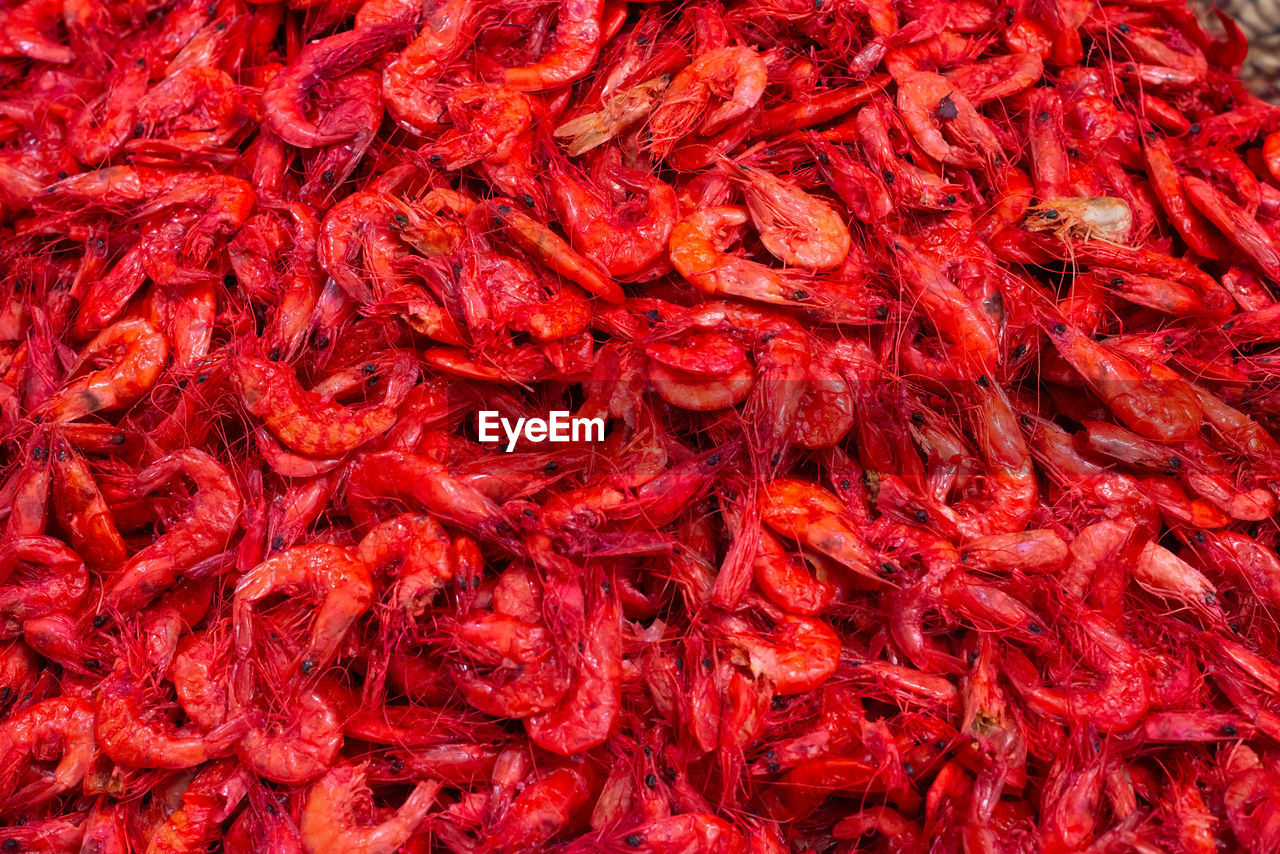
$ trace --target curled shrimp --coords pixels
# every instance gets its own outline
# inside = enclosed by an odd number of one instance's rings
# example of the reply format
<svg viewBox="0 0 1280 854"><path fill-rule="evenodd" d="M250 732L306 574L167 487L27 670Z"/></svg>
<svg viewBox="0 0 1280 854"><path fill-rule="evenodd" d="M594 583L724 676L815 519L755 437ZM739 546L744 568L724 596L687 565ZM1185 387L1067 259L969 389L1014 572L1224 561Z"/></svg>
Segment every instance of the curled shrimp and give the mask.
<svg viewBox="0 0 1280 854"><path fill-rule="evenodd" d="M407 32L407 22L391 21L342 32L306 45L290 65L275 74L268 82L262 94L265 121L268 127L285 142L303 148L314 148L342 143L360 132L364 124L354 125L345 111L335 110L313 122L307 115L311 102L320 90L334 85L337 79L354 70L383 51Z"/></svg>
<svg viewBox="0 0 1280 854"><path fill-rule="evenodd" d="M788 264L815 271L835 269L844 262L850 251L851 235L841 216L825 201L807 193L794 183L777 177L768 171L721 158L718 165L743 191L747 206L762 243L778 259Z"/></svg>
<svg viewBox="0 0 1280 854"><path fill-rule="evenodd" d="M940 75L924 70L913 73L899 81L897 104L902 119L921 148L930 156L941 163L968 168L978 168L996 163L1002 156L1003 148L988 122L976 110L967 97L952 83ZM950 135L955 144L947 140L946 135Z"/></svg>
<svg viewBox="0 0 1280 854"><path fill-rule="evenodd" d="M157 461L139 474L133 488L138 496L146 495L178 474L183 474L194 482L196 489L182 516L150 544L130 558L120 570L107 594L107 600L112 606L126 611L141 607L172 585L187 569L225 549L238 525L242 504L239 492L228 471L216 460L204 451L189 447Z"/></svg>
<svg viewBox="0 0 1280 854"><path fill-rule="evenodd" d="M302 655L300 667L304 675L329 665L337 656L339 648L353 624L367 611L373 600L373 586L368 567L346 550L332 545L319 543L294 547L263 562L240 578L235 587L233 614L236 653L243 658L253 650L252 607L272 594L304 591L321 599L308 644Z"/></svg>
<svg viewBox="0 0 1280 854"><path fill-rule="evenodd" d="M643 272L664 254L678 215L678 204L675 191L654 175L627 167L622 161L620 149L609 147L596 159L590 181L559 159L552 159L551 172L555 177L550 186L551 200L573 246L615 278L622 278Z"/></svg>
<svg viewBox="0 0 1280 854"><path fill-rule="evenodd" d="M230 752L244 732L243 722L235 718L206 733L191 725L178 727L151 708L138 678L128 671L127 665L119 663L115 671L99 686L94 711L93 730L99 746L114 762L130 767L178 769L193 767Z"/></svg>
<svg viewBox="0 0 1280 854"><path fill-rule="evenodd" d="M814 282L806 277L791 272L774 270L761 264L724 251L731 230L746 223L749 217L748 212L740 207L714 206L695 211L677 223L670 237L669 254L671 262L679 274L700 290L713 296L738 298L784 305L804 305Z"/></svg>
<svg viewBox="0 0 1280 854"><path fill-rule="evenodd" d="M711 50L699 55L672 79L661 101L650 116L649 127L654 153L660 157L666 157L680 140L691 131L703 136L713 135L747 113L759 103L767 84L768 70L764 60L750 47L736 46ZM708 112L712 94L728 93L728 97Z"/></svg>
<svg viewBox="0 0 1280 854"><path fill-rule="evenodd" d="M601 18L605 5L604 0L560 0L555 32L549 51L537 62L528 66L504 69L501 76L505 84L521 91L538 91L560 87L576 81L590 71L599 53L602 39Z"/></svg>
<svg viewBox="0 0 1280 854"><path fill-rule="evenodd" d="M392 364L383 399L379 404L362 409L354 410L302 388L292 369L245 352L233 358L233 376L243 403L249 412L261 418L275 437L292 450L314 457L334 457L351 451L385 432L394 424L398 408L413 387L416 371L411 359L396 359Z"/></svg>
<svg viewBox="0 0 1280 854"><path fill-rule="evenodd" d="M555 138L569 138L567 152L570 157L581 155L606 143L648 115L655 107L670 82L670 76L662 75L610 93L605 99L599 110L576 116L558 126L553 132Z"/></svg>
<svg viewBox="0 0 1280 854"><path fill-rule="evenodd" d="M94 708L88 701L77 697L64 696L41 701L9 717L0 727L0 781L7 809L16 804L29 808L66 792L81 783L91 764L94 750ZM31 768L32 759L39 762L55 761L56 765L51 772L38 770L33 781L23 783Z"/></svg>
<svg viewBox="0 0 1280 854"><path fill-rule="evenodd" d="M428 515L403 514L387 519L371 529L359 543L357 555L371 570L390 569L396 579L392 604L396 610L410 616L420 615L437 591L454 576L457 559L453 543L434 519Z"/></svg>
<svg viewBox="0 0 1280 854"><path fill-rule="evenodd" d="M331 769L310 787L298 822L303 846L307 854L393 854L401 849L423 821L435 799L440 784L432 782L419 782L391 817L376 824L360 826L356 817L370 811L371 799L365 780L365 767L342 764Z"/></svg>
<svg viewBox="0 0 1280 854"><path fill-rule="evenodd" d="M107 361L107 366L91 372L68 383L40 409L46 420L60 423L72 421L94 412L125 408L140 399L153 385L163 369L169 353L169 347L164 335L145 319L132 318L119 321L103 330L82 351L85 362Z"/></svg>
<svg viewBox="0 0 1280 854"><path fill-rule="evenodd" d="M221 825L239 806L247 791L251 778L249 770L233 759L214 762L201 768L182 795L180 808L169 814L163 824L153 833L145 854L184 854L204 848L221 837Z"/></svg>
<svg viewBox="0 0 1280 854"><path fill-rule="evenodd" d="M807 692L820 685L835 672L840 657L841 643L839 636L823 621L810 617L784 615L766 635L761 636L755 629L736 618L728 618L720 625L727 643L743 651L754 674L768 678L778 694L785 696Z"/></svg>
<svg viewBox="0 0 1280 854"><path fill-rule="evenodd" d="M401 126L413 133L420 134L440 125L445 118L446 108L436 91L436 87L448 64L461 53L470 40L470 29L475 13L473 0L446 0L431 11L415 39L388 64L382 72L381 93L390 114Z"/></svg>
<svg viewBox="0 0 1280 854"><path fill-rule="evenodd" d="M41 536L19 539L10 543L7 556L0 560L0 576L7 582L0 586L0 633L8 637L19 635L25 621L57 613L75 613L88 592L88 575L83 559L59 541L49 537Z"/></svg>
<svg viewBox="0 0 1280 854"><path fill-rule="evenodd" d="M1150 706L1150 680L1136 648L1125 639L1119 630L1095 613L1085 612L1075 622L1084 640L1084 654L1098 669L1101 681L1097 688L1087 691L1050 687L1040 683L1027 659L1019 652L1011 651L1005 670L1015 688L1034 709L1066 719L1085 718L1102 732L1117 732L1129 729L1141 719Z"/></svg>
<svg viewBox="0 0 1280 854"><path fill-rule="evenodd" d="M237 752L242 761L257 774L271 781L288 785L301 785L317 778L332 768L343 743L342 725L338 706L323 689L303 690L291 698L286 721L276 721L258 707L248 711L247 729L240 741Z"/></svg>

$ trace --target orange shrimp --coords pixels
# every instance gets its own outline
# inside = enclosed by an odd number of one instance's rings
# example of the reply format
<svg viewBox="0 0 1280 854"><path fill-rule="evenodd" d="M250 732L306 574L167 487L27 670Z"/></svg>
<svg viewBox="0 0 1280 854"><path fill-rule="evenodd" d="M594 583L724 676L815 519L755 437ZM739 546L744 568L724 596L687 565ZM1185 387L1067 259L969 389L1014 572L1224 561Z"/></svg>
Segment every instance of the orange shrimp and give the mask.
<svg viewBox="0 0 1280 854"><path fill-rule="evenodd" d="M784 305L805 305L815 281L800 274L775 270L758 263L724 251L731 230L746 223L749 217L748 212L740 207L714 206L695 211L676 224L669 241L669 256L672 264L682 277L701 290L713 296L738 298Z"/></svg>
<svg viewBox="0 0 1280 854"><path fill-rule="evenodd" d="M941 163L968 168L979 168L993 165L1002 158L1003 148L987 120L980 115L969 100L955 85L939 74L922 70L913 73L899 81L897 105L902 119L920 147L931 157ZM944 132L951 137L955 144L946 139Z"/></svg>
<svg viewBox="0 0 1280 854"><path fill-rule="evenodd" d="M127 407L145 395L158 378L168 357L169 347L164 335L145 319L130 318L119 321L103 330L81 351L84 363L106 362L107 366L70 381L53 397L42 406L39 412L46 420L59 423L76 420L90 413Z"/></svg>
<svg viewBox="0 0 1280 854"><path fill-rule="evenodd" d="M789 615L783 615L770 632L763 636L739 618L725 618L720 625L727 643L743 651L754 674L769 679L777 693L784 696L808 692L821 684L835 672L840 657L841 643L839 636L825 623L815 618Z"/></svg>
<svg viewBox="0 0 1280 854"><path fill-rule="evenodd" d="M444 465L426 456L396 451L388 451L368 455L358 462L350 471L347 495L352 519L366 530L384 516L380 509L386 501L404 501L418 505L440 519L467 529L482 537L504 544L517 552L521 550L514 540L515 529L502 510L482 493L452 475Z"/></svg>
<svg viewBox="0 0 1280 854"><path fill-rule="evenodd" d="M395 423L397 410L413 386L416 378L416 369L411 359L397 357L392 362L381 403L363 409L355 410L302 389L292 369L245 351L233 357L233 378L242 401L250 413L261 418L267 427L286 447L313 457L334 457L349 452L387 431Z"/></svg>
<svg viewBox="0 0 1280 854"><path fill-rule="evenodd" d="M195 493L187 504L183 515L150 544L131 557L118 573L105 597L109 606L128 611L141 607L172 585L184 572L227 547L239 521L242 504L239 492L230 474L219 462L203 451L190 447L161 459L139 473L134 485L136 495L146 495L181 473L196 483Z"/></svg>
<svg viewBox="0 0 1280 854"><path fill-rule="evenodd" d="M844 263L850 251L851 237L843 218L826 202L805 192L794 183L778 178L768 171L721 158L717 164L743 191L747 206L762 243L776 258L788 264L814 271L834 269Z"/></svg>
<svg viewBox="0 0 1280 854"><path fill-rule="evenodd" d="M295 547L270 558L241 577L235 587L233 613L236 654L243 659L251 653L253 646L252 607L259 602L276 593L305 592L321 599L308 644L301 656L300 669L305 674L327 667L336 658L342 643L352 626L372 605L374 590L368 567L344 548L317 543Z"/></svg>
<svg viewBox="0 0 1280 854"><path fill-rule="evenodd" d="M342 764L331 769L310 787L298 822L302 843L307 854L393 854L401 849L423 821L435 799L440 784L432 782L419 782L390 818L372 825L359 825L357 818L371 810L371 797L365 781L365 767Z"/></svg>
<svg viewBox="0 0 1280 854"><path fill-rule="evenodd" d="M518 210L502 199L493 199L478 207L477 211L486 214L492 227L499 229L514 244L531 255L541 263L593 294L611 303L623 303L624 295L620 287L599 269L596 263L580 255L545 225Z"/></svg>
<svg viewBox="0 0 1280 854"><path fill-rule="evenodd" d="M145 854L186 854L204 849L222 836L221 823L238 808L246 793L251 780L250 771L235 760L221 760L205 766L198 772L182 795L180 808L171 813L150 838Z"/></svg>
<svg viewBox="0 0 1280 854"><path fill-rule="evenodd" d="M794 539L802 545L827 557L858 574L879 584L886 583L880 572L880 565L843 503L837 496L814 484L799 480L784 478L770 482L759 495L759 511L761 520L781 536Z"/></svg>
<svg viewBox="0 0 1280 854"><path fill-rule="evenodd" d="M651 112L659 101L670 82L669 75L662 75L613 92L606 96L600 110L579 115L559 125L552 133L555 138L569 138L567 154L572 157L583 154L606 143L641 120Z"/></svg>
<svg viewBox="0 0 1280 854"><path fill-rule="evenodd" d="M273 720L259 708L248 712L247 731L240 740L237 750L240 760L255 773L274 782L295 786L310 782L332 768L343 743L340 709L325 690L302 690L290 700L286 721Z"/></svg>
<svg viewBox="0 0 1280 854"><path fill-rule="evenodd" d="M127 559L126 546L117 528L115 521L87 462L71 445L64 436L55 436L52 449L53 487L52 494L54 506L60 522L69 534L71 543L93 568L101 572L115 572Z"/></svg>

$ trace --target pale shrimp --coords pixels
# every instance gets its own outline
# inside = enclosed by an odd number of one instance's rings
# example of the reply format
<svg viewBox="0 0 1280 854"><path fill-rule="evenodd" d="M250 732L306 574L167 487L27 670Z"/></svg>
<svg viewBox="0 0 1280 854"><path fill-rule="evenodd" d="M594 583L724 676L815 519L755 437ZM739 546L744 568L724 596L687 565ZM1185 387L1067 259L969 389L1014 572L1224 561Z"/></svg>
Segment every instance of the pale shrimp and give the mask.
<svg viewBox="0 0 1280 854"><path fill-rule="evenodd" d="M664 255L678 215L678 203L674 189L650 173L625 166L619 148L609 147L594 162L591 181L558 157L551 160L550 173L553 177L549 189L552 204L573 246L616 279L639 274Z"/></svg>
<svg viewBox="0 0 1280 854"><path fill-rule="evenodd" d="M418 783L392 816L376 824L361 825L358 817L368 814L372 809L371 798L366 782L364 767L344 764L331 769L310 787L298 822L304 849L309 854L393 854L401 849L425 818L433 803L440 785L433 782Z"/></svg>
<svg viewBox="0 0 1280 854"><path fill-rule="evenodd" d="M714 206L697 210L676 224L669 241L669 258L677 272L687 281L707 294L719 297L733 297L782 305L808 305L812 299L811 290L817 284L813 279L797 273L776 270L725 251L731 232L748 221L749 215L744 208L729 206Z"/></svg>
<svg viewBox="0 0 1280 854"><path fill-rule="evenodd" d="M295 547L270 558L241 577L235 586L233 616L236 654L242 659L253 650L253 605L274 594L300 593L319 598L321 602L300 665L303 675L327 667L337 656L341 645L352 626L372 605L374 590L368 567L344 548L327 544L318 543Z"/></svg>
<svg viewBox="0 0 1280 854"><path fill-rule="evenodd" d="M113 607L128 611L141 607L172 585L186 571L196 564L217 554L228 546L239 522L242 504L239 491L226 468L204 451L189 447L157 461L140 472L134 484L134 493L139 496L147 495L180 473L195 483L195 491L185 508L185 512L164 533L132 557L120 570L107 594L107 602Z"/></svg>
<svg viewBox="0 0 1280 854"><path fill-rule="evenodd" d="M357 555L375 574L389 574L394 580L392 607L397 611L411 617L421 615L437 591L453 578L457 559L453 543L439 524L430 515L402 514L385 520L370 530L358 544Z"/></svg>
<svg viewBox="0 0 1280 854"><path fill-rule="evenodd" d="M343 743L340 709L326 691L316 689L303 691L290 699L284 722L274 720L258 707L248 710L247 731L240 740L237 751L241 761L257 774L271 781L288 785L301 785L317 778L332 768Z"/></svg>
<svg viewBox="0 0 1280 854"><path fill-rule="evenodd" d="M471 42L471 26L476 12L473 0L446 0L433 9L416 38L388 64L382 72L381 93L389 113L403 127L414 134L422 134L440 125L445 119L446 108L436 88L445 69Z"/></svg>
<svg viewBox="0 0 1280 854"><path fill-rule="evenodd" d="M169 347L164 335L147 321L140 318L129 318L115 323L98 334L82 351L82 359L88 363L106 362L107 366L70 381L42 407L40 413L46 420L58 423L72 421L91 413L127 407L145 395L158 378L168 357Z"/></svg>
<svg viewBox="0 0 1280 854"><path fill-rule="evenodd" d="M174 769L193 767L230 752L244 732L243 720L233 719L208 732L189 724L179 727L154 710L154 701L146 696L140 679L129 672L127 665L118 662L116 669L98 688L94 710L93 730L99 747L112 761L128 767Z"/></svg>
<svg viewBox="0 0 1280 854"><path fill-rule="evenodd" d="M843 502L835 495L813 483L792 479L780 479L772 482L760 493L759 506L761 520L781 536L793 539L805 547L824 555L865 578L884 584L879 562L866 542L858 524L848 513Z"/></svg>
<svg viewBox="0 0 1280 854"><path fill-rule="evenodd" d="M725 618L720 627L727 643L743 651L753 674L768 678L779 695L786 696L808 692L820 685L835 672L840 659L841 643L839 636L823 621L813 618L784 614L768 633L763 635L740 618Z"/></svg>
<svg viewBox="0 0 1280 854"><path fill-rule="evenodd" d="M369 455L356 464L350 472L347 494L352 519L366 530L384 516L382 509L387 501L405 501L419 506L438 518L519 551L515 538L515 529L502 510L482 493L452 475L446 466L426 456L395 451L388 451Z"/></svg>
<svg viewBox="0 0 1280 854"><path fill-rule="evenodd" d="M416 378L416 368L411 359L397 358L392 362L381 403L361 409L353 409L303 389L291 368L261 358L249 352L242 352L233 358L233 378L246 409L252 414L261 418L267 427L286 447L309 456L332 457L347 453L387 431L395 423L397 410L413 386Z"/></svg>
<svg viewBox="0 0 1280 854"><path fill-rule="evenodd" d="M1123 637L1122 633L1098 614L1087 612L1076 618L1075 623L1084 641L1082 653L1098 669L1100 684L1093 690L1071 690L1043 685L1026 656L1015 650L1009 650L1005 671L1015 688L1033 709L1069 720L1086 719L1103 732L1122 732L1134 726L1148 710L1150 703L1150 680L1137 649Z"/></svg>
<svg viewBox="0 0 1280 854"><path fill-rule="evenodd" d="M783 263L814 271L835 269L843 264L850 251L851 237L843 218L825 201L806 192L793 182L782 179L768 171L721 158L717 164L743 192L752 221L765 248Z"/></svg>
<svg viewBox="0 0 1280 854"><path fill-rule="evenodd" d="M918 144L928 155L941 163L967 168L991 166L1001 159L1003 148L987 120L980 115L969 100L955 85L940 75L927 71L916 71L899 82L897 104L902 119ZM955 143L949 142L944 135L944 129Z"/></svg>
<svg viewBox="0 0 1280 854"><path fill-rule="evenodd" d="M571 158L585 153L606 143L641 120L650 113L661 98L670 82L670 76L662 75L613 92L607 95L599 110L579 115L559 125L553 132L555 138L569 138L567 153Z"/></svg>
<svg viewBox="0 0 1280 854"><path fill-rule="evenodd" d="M692 132L704 136L715 134L746 114L759 103L768 82L768 68L759 54L747 46L717 48L699 55L673 78L657 107L650 116L649 127L653 151L660 158L666 157L683 137ZM713 94L727 93L725 100L708 111Z"/></svg>
<svg viewBox="0 0 1280 854"><path fill-rule="evenodd" d="M1123 244L1128 242L1133 228L1133 218L1129 205L1124 199L1115 197L1051 197L1041 203L1030 207L1022 226L1031 231L1053 233L1061 239L1102 240Z"/></svg>
<svg viewBox="0 0 1280 854"><path fill-rule="evenodd" d="M607 591L595 593L595 604L586 617L585 639L581 645L572 681L563 699L552 709L534 714L526 719L526 726L534 744L558 754L568 756L584 752L603 743L607 739L621 704L623 642L621 612L615 594Z"/></svg>
<svg viewBox="0 0 1280 854"><path fill-rule="evenodd" d="M146 854L187 854L206 849L209 845L222 837L222 823L238 809L248 790L252 777L248 769L235 760L231 759L211 763L201 768L182 795L180 808L171 813L152 835L146 849Z"/></svg>
<svg viewBox="0 0 1280 854"><path fill-rule="evenodd" d="M87 701L78 697L64 696L42 701L10 716L0 727L0 753L4 768L18 770L17 779L10 778L5 781L5 809L17 806L30 808L70 790L81 783L89 769L95 752L94 735L94 707ZM31 767L33 762L57 762L52 771ZM19 769L30 768L31 782L22 782L28 775Z"/></svg>
<svg viewBox="0 0 1280 854"><path fill-rule="evenodd" d="M590 71L599 53L602 41L601 17L606 4L604 0L560 0L556 26L550 48L541 60L529 66L505 69L500 76L505 84L521 91L538 91L561 87L576 81Z"/></svg>
<svg viewBox="0 0 1280 854"><path fill-rule="evenodd" d="M291 64L271 77L262 93L265 124L286 143L303 148L313 148L332 145L346 141L361 131L363 124L353 126L348 115L338 109L314 122L306 115L317 92L332 85L337 79L359 67L385 50L406 33L409 25L401 20L345 31L306 45Z"/></svg>

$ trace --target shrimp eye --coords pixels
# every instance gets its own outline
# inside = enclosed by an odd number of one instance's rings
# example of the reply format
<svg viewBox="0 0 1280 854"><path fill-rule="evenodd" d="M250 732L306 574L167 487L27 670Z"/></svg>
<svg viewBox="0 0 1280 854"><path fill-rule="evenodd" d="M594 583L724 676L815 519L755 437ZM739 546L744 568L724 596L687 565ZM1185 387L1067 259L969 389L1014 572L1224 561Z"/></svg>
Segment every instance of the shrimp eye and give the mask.
<svg viewBox="0 0 1280 854"><path fill-rule="evenodd" d="M945 195L943 200L945 204L949 205L953 205L958 201L957 196L953 193L949 193Z"/></svg>
<svg viewBox="0 0 1280 854"><path fill-rule="evenodd" d="M1056 335L1061 335L1065 334L1067 330L1065 324L1060 323L1056 324L1052 328L1052 332Z"/></svg>
<svg viewBox="0 0 1280 854"><path fill-rule="evenodd" d="M895 174L888 170L884 170L883 174L883 178L886 183L892 185L895 180Z"/></svg>
<svg viewBox="0 0 1280 854"><path fill-rule="evenodd" d="M303 661L300 666L301 671L305 674L309 674L315 669L315 664L316 663L309 659Z"/></svg>
<svg viewBox="0 0 1280 854"><path fill-rule="evenodd" d="M112 444L117 445L123 445L125 442L125 436L122 432L112 437Z"/></svg>
<svg viewBox="0 0 1280 854"><path fill-rule="evenodd" d="M827 164L831 161L829 157L826 153L819 153L816 158L820 163Z"/></svg>
<svg viewBox="0 0 1280 854"><path fill-rule="evenodd" d="M1013 350L1012 355L1014 359L1019 358L1025 354L1027 350L1027 347L1025 343L1019 345Z"/></svg>
<svg viewBox="0 0 1280 854"><path fill-rule="evenodd" d="M1189 133L1193 134L1199 134L1201 131L1201 125L1198 123L1193 123L1189 129Z"/></svg>
<svg viewBox="0 0 1280 854"><path fill-rule="evenodd" d="M17 850L20 846L20 843L15 838L7 838L2 846L4 850L13 851Z"/></svg>
<svg viewBox="0 0 1280 854"><path fill-rule="evenodd" d="M646 776L644 781L646 786L651 789L655 788L657 784L657 778L655 774L651 773Z"/></svg>
<svg viewBox="0 0 1280 854"><path fill-rule="evenodd" d="M717 452L708 457L707 462L708 466L714 466L719 464L721 458L719 452Z"/></svg>
<svg viewBox="0 0 1280 854"><path fill-rule="evenodd" d="M64 179L68 177L68 173L64 170L60 170L57 174L58 179Z"/></svg>
<svg viewBox="0 0 1280 854"><path fill-rule="evenodd" d="M44 461L47 457L47 450L42 447L37 447L32 450L31 455L32 459L38 461Z"/></svg>
<svg viewBox="0 0 1280 854"><path fill-rule="evenodd" d="M882 320L888 318L888 307L884 305L878 305L874 312L875 317Z"/></svg>
<svg viewBox="0 0 1280 854"><path fill-rule="evenodd" d="M895 567L890 563L882 563L880 568L883 575L891 575L895 573Z"/></svg>
<svg viewBox="0 0 1280 854"><path fill-rule="evenodd" d="M1201 531L1196 531L1195 538L1196 542L1200 544L1204 544L1207 540L1205 534Z"/></svg>
<svg viewBox="0 0 1280 854"><path fill-rule="evenodd" d="M793 294L793 299L797 301L802 301L807 299L807 293L802 290L796 290Z"/></svg>
<svg viewBox="0 0 1280 854"><path fill-rule="evenodd" d="M361 367L361 372L367 376L372 375L376 370L376 366L371 363L367 363Z"/></svg>
<svg viewBox="0 0 1280 854"><path fill-rule="evenodd" d="M281 351L278 347L273 349L268 353L268 357L270 361L275 362L279 360L281 356Z"/></svg>
<svg viewBox="0 0 1280 854"><path fill-rule="evenodd" d="M1166 462L1167 466L1172 469L1180 469L1182 465L1181 459L1175 456L1170 456Z"/></svg>
<svg viewBox="0 0 1280 854"><path fill-rule="evenodd" d="M529 194L525 194L523 197L523 200L528 207L533 207L535 203L535 200L533 196Z"/></svg>
<svg viewBox="0 0 1280 854"><path fill-rule="evenodd" d="M315 345L321 348L327 347L329 343L329 339L327 335L321 333L315 340Z"/></svg>
<svg viewBox="0 0 1280 854"><path fill-rule="evenodd" d="M277 551L283 549L285 542L282 535L277 534L272 538L271 546L273 551Z"/></svg>
<svg viewBox="0 0 1280 854"><path fill-rule="evenodd" d="M1027 427L1031 426L1032 423L1030 418L1024 414L1019 416L1019 422L1022 426Z"/></svg>
<svg viewBox="0 0 1280 854"><path fill-rule="evenodd" d="M188 380L185 378L183 378L178 380L177 384L180 389L184 389L188 384Z"/></svg>
<svg viewBox="0 0 1280 854"><path fill-rule="evenodd" d="M1059 212L1055 210L1046 210L1042 215L1045 219L1050 220L1056 220L1059 216Z"/></svg>
<svg viewBox="0 0 1280 854"><path fill-rule="evenodd" d="M851 482L846 478L841 480L840 487L843 491L851 488Z"/></svg>
<svg viewBox="0 0 1280 854"><path fill-rule="evenodd" d="M1126 23L1120 23L1117 28L1121 34L1126 34L1130 32L1130 26Z"/></svg>
<svg viewBox="0 0 1280 854"><path fill-rule="evenodd" d="M402 214L396 214L394 218L397 225L403 228L409 225L409 219L406 215Z"/></svg>
<svg viewBox="0 0 1280 854"><path fill-rule="evenodd" d="M780 461L781 457L781 453L775 453L771 458L771 464L776 466Z"/></svg>
<svg viewBox="0 0 1280 854"><path fill-rule="evenodd" d="M1037 121L1041 123L1046 123L1050 121L1051 117L1050 113L1046 112L1041 112L1037 117Z"/></svg>
<svg viewBox="0 0 1280 854"><path fill-rule="evenodd" d="M330 169L323 172L320 179L326 184L330 184L334 183L336 177L334 171Z"/></svg>
<svg viewBox="0 0 1280 854"><path fill-rule="evenodd" d="M643 837L637 833L633 833L626 836L624 842L631 847L640 847L643 843Z"/></svg>
<svg viewBox="0 0 1280 854"><path fill-rule="evenodd" d="M657 309L651 309L646 313L646 317L650 323L656 323L660 321L660 315Z"/></svg>
<svg viewBox="0 0 1280 854"><path fill-rule="evenodd" d="M923 524L928 522L929 518L928 513L922 509L914 512L914 517L917 522Z"/></svg>
<svg viewBox="0 0 1280 854"><path fill-rule="evenodd" d="M648 39L646 36L640 36L636 38L636 44L642 46L648 43Z"/></svg>
<svg viewBox="0 0 1280 854"><path fill-rule="evenodd" d="M976 381L978 386L982 388L986 388L990 386L990 381L986 375L980 375Z"/></svg>
<svg viewBox="0 0 1280 854"><path fill-rule="evenodd" d="M1221 727L1221 735L1232 737L1238 735L1238 731L1236 727L1230 724L1226 724Z"/></svg>
<svg viewBox="0 0 1280 854"><path fill-rule="evenodd" d="M948 94L939 101L936 112L939 118L945 120L957 119L959 112L950 94Z"/></svg>
<svg viewBox="0 0 1280 854"><path fill-rule="evenodd" d="M93 618L92 622L93 628L100 628L105 625L109 618L107 614L99 614Z"/></svg>
<svg viewBox="0 0 1280 854"><path fill-rule="evenodd" d="M1124 282L1123 278L1119 276L1116 276L1111 279L1110 284L1113 286L1121 286Z"/></svg>
<svg viewBox="0 0 1280 854"><path fill-rule="evenodd" d="M919 412L913 412L910 418L912 424L918 426L923 425L925 422L924 416Z"/></svg>
<svg viewBox="0 0 1280 854"><path fill-rule="evenodd" d="M1029 632L1034 635L1038 635L1042 633L1043 628L1040 624L1036 623L1032 623L1027 626Z"/></svg>
<svg viewBox="0 0 1280 854"><path fill-rule="evenodd" d="M769 773L777 773L782 769L779 763L775 761L770 761L767 766Z"/></svg>
<svg viewBox="0 0 1280 854"><path fill-rule="evenodd" d="M504 205L499 205L497 209L498 209L499 213L506 214L511 213L511 207Z"/></svg>
<svg viewBox="0 0 1280 854"><path fill-rule="evenodd" d="M713 661L710 657L706 657L702 659L702 666L707 669L711 669L713 665Z"/></svg>
<svg viewBox="0 0 1280 854"><path fill-rule="evenodd" d="M903 763L903 770L906 775L911 776L914 774L914 766L910 763Z"/></svg>
<svg viewBox="0 0 1280 854"><path fill-rule="evenodd" d="M442 156L438 154L434 154L429 157L429 162L435 164L433 163L438 163L442 160Z"/></svg>
<svg viewBox="0 0 1280 854"><path fill-rule="evenodd" d="M548 473L552 473L558 470L559 466L558 461L552 460L545 464L544 468L544 472Z"/></svg>
<svg viewBox="0 0 1280 854"><path fill-rule="evenodd" d="M145 133L146 129L143 123L140 122L134 125L133 132L133 136L141 136Z"/></svg>

